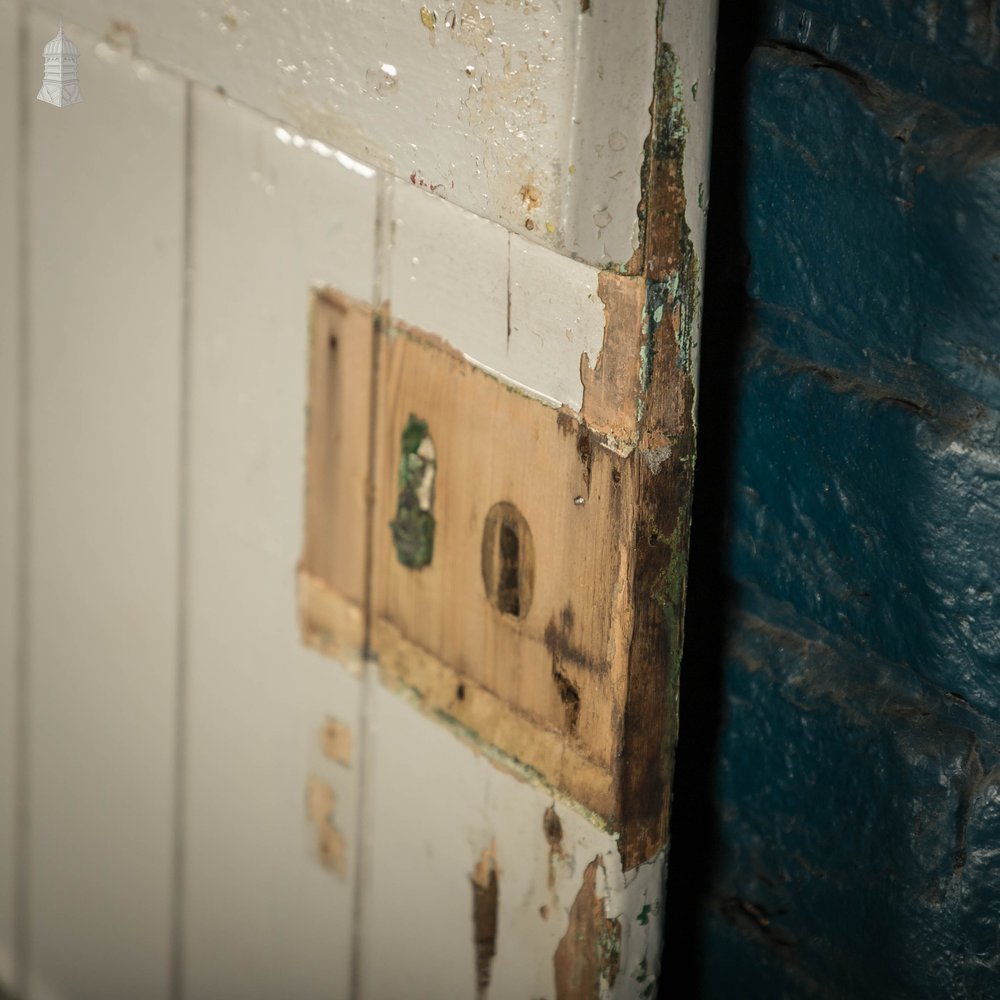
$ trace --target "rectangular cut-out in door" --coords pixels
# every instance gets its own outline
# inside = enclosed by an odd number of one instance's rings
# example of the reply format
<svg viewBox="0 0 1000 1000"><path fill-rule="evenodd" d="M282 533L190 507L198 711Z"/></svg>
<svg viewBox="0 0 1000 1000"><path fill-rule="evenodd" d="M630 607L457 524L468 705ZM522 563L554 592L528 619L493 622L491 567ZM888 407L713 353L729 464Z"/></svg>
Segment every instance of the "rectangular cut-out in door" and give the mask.
<svg viewBox="0 0 1000 1000"><path fill-rule="evenodd" d="M564 794L620 836L623 861L630 868L652 857L665 841L673 738L671 657L678 646L682 596L688 454L673 399L678 347L664 309L647 329L643 279L617 277L601 282L602 298L613 305L599 362L586 372L582 413L546 405L481 369L438 337L400 323L377 337L370 517L343 521L347 500L339 501L328 483L362 481L359 453L332 440L364 410L341 410L327 420L328 395L311 407L309 534L301 577L303 622L331 648L349 638L362 586L367 654L377 661L383 682L413 694L423 710L447 723L504 767ZM324 355L322 326L314 325L313 394L324 394L337 379ZM643 378L641 347L651 338L659 380ZM368 529L366 562L349 563L364 523ZM353 618L323 612L345 607L353 609ZM339 471L332 467L340 459L354 464ZM337 543L348 547L336 566Z"/></svg>
<svg viewBox="0 0 1000 1000"><path fill-rule="evenodd" d="M615 781L625 699L632 609L629 581L634 520L635 473L632 462L609 448L572 411L553 409L523 395L474 366L436 338L402 326L382 350L378 390L377 456L373 552L372 648L386 679L417 691L428 709L451 719L598 814L612 820L618 813ZM433 538L421 537L421 523Z"/></svg>
<svg viewBox="0 0 1000 1000"><path fill-rule="evenodd" d="M368 477L371 434L372 346L373 315L369 307L339 293L327 290L314 293L311 315L305 547L298 576L302 636L308 645L350 661L359 655L364 639L364 613Z"/></svg>

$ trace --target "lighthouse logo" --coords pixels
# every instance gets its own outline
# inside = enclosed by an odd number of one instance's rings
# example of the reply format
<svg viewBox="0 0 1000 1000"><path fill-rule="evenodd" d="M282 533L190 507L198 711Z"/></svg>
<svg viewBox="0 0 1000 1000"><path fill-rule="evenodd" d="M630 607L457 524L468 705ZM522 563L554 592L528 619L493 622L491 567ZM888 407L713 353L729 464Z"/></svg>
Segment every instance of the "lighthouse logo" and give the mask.
<svg viewBox="0 0 1000 1000"><path fill-rule="evenodd" d="M36 99L60 107L64 107L82 101L77 76L77 67L79 52L76 45L64 33L61 24L59 33L45 45L43 52L44 60L44 79Z"/></svg>

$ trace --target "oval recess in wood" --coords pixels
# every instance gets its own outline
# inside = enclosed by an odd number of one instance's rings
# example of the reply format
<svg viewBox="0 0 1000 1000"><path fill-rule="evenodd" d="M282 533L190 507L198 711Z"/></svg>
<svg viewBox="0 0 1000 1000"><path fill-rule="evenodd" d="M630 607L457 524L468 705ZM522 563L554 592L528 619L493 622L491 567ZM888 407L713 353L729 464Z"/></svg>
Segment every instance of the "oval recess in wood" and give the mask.
<svg viewBox="0 0 1000 1000"><path fill-rule="evenodd" d="M534 548L528 523L518 509L509 501L500 501L492 506L485 519L482 541L482 574L487 596L491 604L501 613L519 619L525 617L531 605L534 580Z"/></svg>

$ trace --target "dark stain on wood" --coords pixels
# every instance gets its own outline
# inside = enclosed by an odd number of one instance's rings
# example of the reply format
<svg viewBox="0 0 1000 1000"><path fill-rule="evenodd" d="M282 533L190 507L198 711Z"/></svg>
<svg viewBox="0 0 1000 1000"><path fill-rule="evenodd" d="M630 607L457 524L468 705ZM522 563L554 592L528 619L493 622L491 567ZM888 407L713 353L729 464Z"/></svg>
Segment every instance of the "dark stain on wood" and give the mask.
<svg viewBox="0 0 1000 1000"><path fill-rule="evenodd" d="M651 133L647 148L641 214L644 227L643 272L645 280L645 339L639 410L638 446L631 456L638 485L634 570L635 616L630 648L630 667L621 744L620 851L626 871L649 859L666 844L677 729L679 683L690 528L690 509L695 455L694 386L691 374L691 352L698 321L698 267L685 217L686 202L682 172L686 122L676 94L677 60L670 46L661 40L658 46Z"/></svg>
<svg viewBox="0 0 1000 1000"><path fill-rule="evenodd" d="M481 570L487 597L493 606L502 613L517 618L525 618L532 603L534 583L534 547L530 528L525 518L513 503L501 501L492 506L485 518L481 550Z"/></svg>
<svg viewBox="0 0 1000 1000"><path fill-rule="evenodd" d="M560 613L558 623L554 614L546 626L543 637L546 648L553 657L554 669L565 661L591 672L604 674L607 669L607 662L597 662L582 649L573 643L571 636L575 618L572 606L567 604Z"/></svg>
<svg viewBox="0 0 1000 1000"><path fill-rule="evenodd" d="M577 440L577 452L581 463L585 490L589 499L593 458L593 453L591 440L592 434L585 424L580 424Z"/></svg>
<svg viewBox="0 0 1000 1000"><path fill-rule="evenodd" d="M599 855L585 870L581 886L570 910L568 929L557 947L554 958L556 993L557 1000L599 1000L603 980L612 989L619 970L621 943L621 927L619 919L608 919L605 900L597 893L597 874L604 871L603 863Z"/></svg>
<svg viewBox="0 0 1000 1000"><path fill-rule="evenodd" d="M554 659L552 673L560 700L563 705L565 713L565 730L570 735L576 735L580 712L580 696L578 688L573 683L559 668Z"/></svg>

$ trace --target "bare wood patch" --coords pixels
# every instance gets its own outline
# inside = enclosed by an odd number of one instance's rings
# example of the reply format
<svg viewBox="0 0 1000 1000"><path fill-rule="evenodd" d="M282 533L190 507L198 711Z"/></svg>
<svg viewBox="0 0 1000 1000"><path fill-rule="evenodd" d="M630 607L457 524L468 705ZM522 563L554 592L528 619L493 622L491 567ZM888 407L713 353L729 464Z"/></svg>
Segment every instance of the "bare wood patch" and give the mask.
<svg viewBox="0 0 1000 1000"><path fill-rule="evenodd" d="M320 740L322 751L327 758L348 768L351 763L353 742L351 729L345 724L334 718L328 718L325 722L321 731Z"/></svg>
<svg viewBox="0 0 1000 1000"><path fill-rule="evenodd" d="M497 935L499 888L495 847L494 843L489 849L483 851L471 877L473 896L473 919L477 990L477 997L485 997L490 983L492 962L497 950Z"/></svg>
<svg viewBox="0 0 1000 1000"><path fill-rule="evenodd" d="M401 438L413 413L419 415L435 438L434 555L417 573L399 562L392 542L396 497L384 488L375 498L371 646L386 673L402 673L433 709L442 711L605 818L615 817L618 808L607 796L617 767L633 611L629 583L633 526L635 463L610 448L570 411L556 411L514 391L420 331L402 327L380 356L376 482L391 483L398 477ZM462 684L467 697L454 696Z"/></svg>
<svg viewBox="0 0 1000 1000"><path fill-rule="evenodd" d="M382 682L418 695L420 708L454 725L457 734L488 755L492 761L512 771L515 776L532 781L542 781L562 791L601 817L615 816L617 810L612 771L588 759L579 746L568 744L561 730L540 726L473 678L452 668L405 638L395 626L385 620L372 623L372 647L377 650Z"/></svg>
<svg viewBox="0 0 1000 1000"><path fill-rule="evenodd" d="M597 876L604 871L603 860L599 856L586 867L581 885L570 911L569 926L555 953L554 960L557 1000L599 1000L603 984L612 989L619 970L621 943L621 926L618 919L608 919L605 898L597 892Z"/></svg>
<svg viewBox="0 0 1000 1000"><path fill-rule="evenodd" d="M308 779L306 791L306 806L307 816L315 830L317 853L321 864L343 878L346 877L346 843L340 830L335 826L334 819L336 797L333 788L312 774Z"/></svg>
<svg viewBox="0 0 1000 1000"><path fill-rule="evenodd" d="M598 294L605 306L605 332L600 354L594 362L585 353L581 359L580 373L584 389L582 417L589 428L608 436L625 449L631 449L637 442L640 403L643 393L644 365L648 364L648 358L644 356L645 296L645 282L642 276L631 277L603 271L598 274Z"/></svg>
<svg viewBox="0 0 1000 1000"><path fill-rule="evenodd" d="M366 537L371 429L367 416L370 411L372 374L373 320L370 308L337 292L326 290L314 293L310 321L309 405L307 438L306 531L300 567L300 622L305 643L342 658L355 658L364 643L363 606L366 594Z"/></svg>

